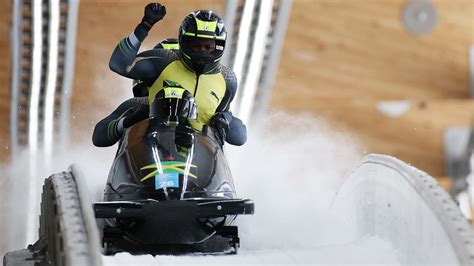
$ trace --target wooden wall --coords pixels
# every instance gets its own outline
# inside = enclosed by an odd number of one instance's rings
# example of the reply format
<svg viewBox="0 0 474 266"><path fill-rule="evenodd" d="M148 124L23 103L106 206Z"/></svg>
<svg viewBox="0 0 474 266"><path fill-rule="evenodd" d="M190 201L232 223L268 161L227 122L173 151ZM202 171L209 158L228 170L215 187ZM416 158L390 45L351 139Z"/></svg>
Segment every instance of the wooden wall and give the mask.
<svg viewBox="0 0 474 266"><path fill-rule="evenodd" d="M11 8L11 1L7 0L0 0L0 202L0 213L0 235L5 236L7 231L6 224L6 214L2 214L5 210L3 202L6 202L7 193L3 189L7 183L7 178L3 172L2 166L9 158L10 149L5 148L9 146L9 131L10 97L10 71L9 36L9 32ZM7 241L0 241L0 256L2 256L7 249Z"/></svg>
<svg viewBox="0 0 474 266"><path fill-rule="evenodd" d="M309 112L327 119L335 126L353 133L366 147L366 151L393 155L437 176L445 175L443 148L443 133L447 126L468 126L474 115L474 104L469 95L468 50L470 45L474 43L474 0L431 0L438 12L438 23L432 32L418 37L406 32L400 18L406 0L320 0L314 1L294 0L279 70L271 101L271 107L298 112ZM407 100L411 102L411 108L400 117L392 118L379 112L376 105L381 101L394 101Z"/></svg>
<svg viewBox="0 0 474 266"><path fill-rule="evenodd" d="M280 64L270 105L274 109L283 109L293 112L309 112L327 119L336 126L354 134L366 147L367 152L375 152L393 155L415 165L436 176L444 176L443 137L444 129L449 126L468 125L473 115L474 106L469 96L468 61L468 47L474 43L474 0L431 0L438 10L438 24L431 33L417 37L408 33L400 22L401 12L406 0L294 0ZM123 100L131 96L131 81L108 71L108 61L112 50L118 41L132 31L141 18L144 5L150 1L120 0L80 0L74 86L72 99L71 124L73 140L82 139L89 142L92 129L96 122L110 112ZM0 12L0 123L6 126L0 127L0 151L8 145L8 128L10 96L9 39L11 0L0 0L1 5ZM150 48L160 39L176 36L179 23L188 12L200 8L211 8L223 15L225 0L190 1L186 0L167 0L162 2L167 6L168 14L151 32L143 47ZM400 117L392 118L381 113L376 107L378 102L388 100L411 100L411 108ZM0 152L0 161L5 158L5 152Z"/></svg>
<svg viewBox="0 0 474 266"><path fill-rule="evenodd" d="M9 138L10 104L10 62L9 33L11 22L11 1L7 0L0 0L0 162L7 160L10 154L9 144L10 142Z"/></svg>

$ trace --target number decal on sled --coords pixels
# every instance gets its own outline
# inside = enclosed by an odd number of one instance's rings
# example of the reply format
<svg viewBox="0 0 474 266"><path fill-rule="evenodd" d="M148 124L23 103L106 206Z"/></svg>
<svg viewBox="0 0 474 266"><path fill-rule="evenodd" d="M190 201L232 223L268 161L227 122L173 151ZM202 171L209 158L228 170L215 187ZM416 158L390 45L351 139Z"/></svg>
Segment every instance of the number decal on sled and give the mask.
<svg viewBox="0 0 474 266"><path fill-rule="evenodd" d="M179 188L179 174L175 173L162 173L164 174L159 174L155 176L155 189L158 190L164 188Z"/></svg>

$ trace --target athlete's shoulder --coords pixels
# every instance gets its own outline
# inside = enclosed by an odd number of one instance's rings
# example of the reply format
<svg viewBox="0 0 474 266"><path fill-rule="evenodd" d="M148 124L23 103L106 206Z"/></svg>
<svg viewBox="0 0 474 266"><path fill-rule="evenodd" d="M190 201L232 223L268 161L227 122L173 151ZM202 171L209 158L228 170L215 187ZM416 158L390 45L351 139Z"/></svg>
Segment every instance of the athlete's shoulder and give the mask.
<svg viewBox="0 0 474 266"><path fill-rule="evenodd" d="M177 50L165 49L157 48L159 49L153 49L144 51L138 54L137 57L159 57L168 58L174 60L180 59L179 58L179 53Z"/></svg>
<svg viewBox="0 0 474 266"><path fill-rule="evenodd" d="M145 95L145 97L134 97L127 100L128 101L129 101L135 104L148 104L148 99Z"/></svg>
<svg viewBox="0 0 474 266"><path fill-rule="evenodd" d="M236 76L233 70L230 68L221 64L220 63L219 68L220 72L223 76L225 80L233 81L235 80L236 82Z"/></svg>
<svg viewBox="0 0 474 266"><path fill-rule="evenodd" d="M159 48L161 49L155 49L149 50L142 52L137 55L137 58L155 59L171 61L179 60L179 54L176 50L163 49Z"/></svg>
<svg viewBox="0 0 474 266"><path fill-rule="evenodd" d="M142 105L143 104L148 104L148 102L147 97L134 97L126 100L117 108L120 109L127 109Z"/></svg>
<svg viewBox="0 0 474 266"><path fill-rule="evenodd" d="M228 88L235 92L237 88L237 80L236 76L234 72L231 68L228 67L223 65L219 65L220 71L225 81Z"/></svg>

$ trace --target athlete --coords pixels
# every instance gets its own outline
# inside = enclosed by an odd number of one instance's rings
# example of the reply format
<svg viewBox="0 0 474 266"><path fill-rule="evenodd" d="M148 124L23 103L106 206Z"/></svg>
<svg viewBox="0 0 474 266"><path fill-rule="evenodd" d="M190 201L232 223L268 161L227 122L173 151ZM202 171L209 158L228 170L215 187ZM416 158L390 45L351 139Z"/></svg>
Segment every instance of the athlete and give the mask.
<svg viewBox="0 0 474 266"><path fill-rule="evenodd" d="M193 12L186 16L179 29L179 50L156 49L145 52L137 57L137 53L141 44L154 24L163 19L166 13L165 7L157 3L150 3L145 8L144 17L130 36L121 40L115 49L110 60L109 65L112 70L123 76L139 80L155 79L149 90L148 102L152 102L157 92L167 87L171 84L180 86L193 94L198 107L198 119L189 123L197 130L202 130L205 125L213 126L223 146L224 141L234 145L243 145L246 141L246 128L242 121L231 114L229 108L237 89L235 74L228 68L218 63L225 49L226 39L226 31L223 21L216 14L209 10L201 10ZM98 146L109 146L118 141L124 129L148 117L146 104L142 98L129 99L110 115L96 125L93 136L94 144ZM106 135L108 139L104 139Z"/></svg>
<svg viewBox="0 0 474 266"><path fill-rule="evenodd" d="M133 93L134 97L141 97L148 96L148 92L149 88L154 84L155 79L151 78L153 79L143 80L134 80L133 83ZM174 38L166 38L157 44L153 49L169 49L178 50L179 48L179 44L178 39ZM146 52L138 55L137 57L146 56Z"/></svg>

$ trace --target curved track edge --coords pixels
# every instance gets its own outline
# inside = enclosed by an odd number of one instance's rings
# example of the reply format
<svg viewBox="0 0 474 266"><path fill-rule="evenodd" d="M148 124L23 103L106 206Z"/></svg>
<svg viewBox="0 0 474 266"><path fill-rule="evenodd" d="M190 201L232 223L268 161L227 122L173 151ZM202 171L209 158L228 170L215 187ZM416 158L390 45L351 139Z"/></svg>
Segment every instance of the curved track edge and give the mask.
<svg viewBox="0 0 474 266"><path fill-rule="evenodd" d="M54 174L46 179L43 188L40 219L39 235L39 239L34 245L29 245L27 249L7 253L3 260L4 265L90 265L94 266L102 264L101 255L101 251L97 226L92 211L92 203L89 198L85 180L82 174L74 164L68 170L60 173Z"/></svg>
<svg viewBox="0 0 474 266"><path fill-rule="evenodd" d="M426 173L400 160L390 156L375 154L369 154L352 170L341 186L333 203L333 210L340 211L347 221L352 222L356 228L353 240L369 235L376 235L391 243L395 248L399 247L403 254L404 246L411 245L415 246L426 245L422 251L438 251L436 245L443 243L447 253L452 252L458 261L452 263L464 265L474 265L474 231L467 219L463 216L457 205L445 190L441 188L435 179ZM423 256L434 259L442 254L410 254L405 262L410 263L427 262ZM420 243L413 243L420 239Z"/></svg>

